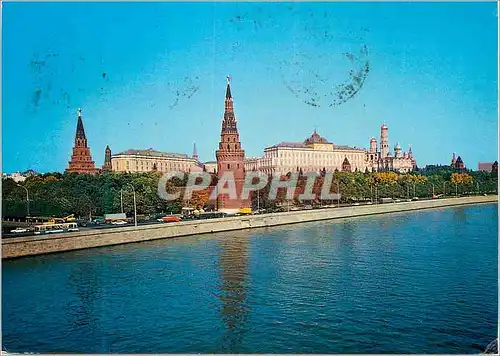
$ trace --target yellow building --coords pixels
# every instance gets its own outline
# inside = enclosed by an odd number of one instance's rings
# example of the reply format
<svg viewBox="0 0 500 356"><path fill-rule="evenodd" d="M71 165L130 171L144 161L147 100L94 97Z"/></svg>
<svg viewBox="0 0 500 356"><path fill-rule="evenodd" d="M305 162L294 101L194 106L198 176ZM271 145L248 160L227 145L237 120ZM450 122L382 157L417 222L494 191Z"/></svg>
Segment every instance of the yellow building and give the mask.
<svg viewBox="0 0 500 356"><path fill-rule="evenodd" d="M269 174L277 173L281 174L285 174L289 172L295 172L301 169L304 172L318 172L324 169L328 172L347 170L353 171L357 170L364 171L366 167L366 150L354 147L335 145L315 132L302 143L287 142L283 142L273 146L265 148L263 156L258 158L250 158L245 161L245 169L248 171L257 170Z"/></svg>
<svg viewBox="0 0 500 356"><path fill-rule="evenodd" d="M409 152L403 152L398 142L394 148L394 154L389 150L388 128L384 123L381 127L381 142L379 151L376 138L371 138L369 149L334 144L319 135L316 131L302 143L292 142L282 142L276 145L265 148L263 156L245 159L245 170L250 171L259 171L269 174L284 174L301 170L305 172L319 172L324 170L328 172L339 171L396 171L402 173L410 172L415 169L416 162L410 147Z"/></svg>
<svg viewBox="0 0 500 356"><path fill-rule="evenodd" d="M176 153L162 152L151 149L144 150L131 149L111 156L111 162L112 170L118 172L147 172L151 171L168 172L172 171L193 172L203 171L203 165L199 163L197 157L190 157L186 154L180 153Z"/></svg>

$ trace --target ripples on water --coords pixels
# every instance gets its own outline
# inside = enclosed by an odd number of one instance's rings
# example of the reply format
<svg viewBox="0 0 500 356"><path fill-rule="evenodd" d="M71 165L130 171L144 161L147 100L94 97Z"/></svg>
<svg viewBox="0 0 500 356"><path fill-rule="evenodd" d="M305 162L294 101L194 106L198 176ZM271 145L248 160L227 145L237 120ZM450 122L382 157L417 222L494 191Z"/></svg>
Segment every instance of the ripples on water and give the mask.
<svg viewBox="0 0 500 356"><path fill-rule="evenodd" d="M497 334L497 301L498 211L496 205L490 204L347 220L309 223L284 227L235 232L125 245L3 261L2 333L4 347L11 352L171 353L479 353Z"/></svg>

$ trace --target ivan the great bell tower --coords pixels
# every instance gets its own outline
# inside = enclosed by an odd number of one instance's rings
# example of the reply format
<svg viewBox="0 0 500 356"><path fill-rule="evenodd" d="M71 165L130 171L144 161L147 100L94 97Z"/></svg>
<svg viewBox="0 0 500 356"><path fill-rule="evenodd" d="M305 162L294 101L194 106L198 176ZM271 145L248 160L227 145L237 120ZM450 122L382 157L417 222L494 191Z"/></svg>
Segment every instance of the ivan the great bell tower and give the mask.
<svg viewBox="0 0 500 356"><path fill-rule="evenodd" d="M233 105L233 101L231 93L230 82L230 78L227 76L227 84L225 102L225 108L221 132L221 139L219 144L219 148L216 152L216 156L218 167L218 178L220 179L225 172L232 172L236 189L237 199L232 199L226 194L219 195L217 204L220 211L235 212L242 208L250 208L250 203L249 199L245 200L240 199L241 192L243 187L245 177L244 162L244 151L241 147Z"/></svg>

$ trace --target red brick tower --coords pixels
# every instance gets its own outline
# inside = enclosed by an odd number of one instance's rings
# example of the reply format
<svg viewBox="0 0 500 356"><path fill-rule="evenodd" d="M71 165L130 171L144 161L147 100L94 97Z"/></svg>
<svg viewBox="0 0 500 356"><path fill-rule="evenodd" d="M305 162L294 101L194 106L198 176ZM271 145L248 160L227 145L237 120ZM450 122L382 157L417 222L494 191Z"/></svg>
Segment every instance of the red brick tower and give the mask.
<svg viewBox="0 0 500 356"><path fill-rule="evenodd" d="M71 161L69 163L69 167L65 170L68 172L82 173L93 174L97 173L99 170L95 168L94 162L91 156L90 149L87 145L87 140L86 138L81 115L82 110L80 108L78 111L78 119L76 132L75 139L75 145L73 149L73 153L71 157Z"/></svg>
<svg viewBox="0 0 500 356"><path fill-rule="evenodd" d="M233 107L233 102L230 85L230 78L227 76L227 82L224 117L222 122L221 137L219 148L216 152L216 156L218 167L217 175L220 179L225 172L232 172L234 177L234 181L236 188L237 199L230 199L227 194L218 195L217 206L220 211L235 212L242 208L250 208L250 199L242 200L240 197L243 186L245 177L244 162L244 151L241 147L237 125Z"/></svg>

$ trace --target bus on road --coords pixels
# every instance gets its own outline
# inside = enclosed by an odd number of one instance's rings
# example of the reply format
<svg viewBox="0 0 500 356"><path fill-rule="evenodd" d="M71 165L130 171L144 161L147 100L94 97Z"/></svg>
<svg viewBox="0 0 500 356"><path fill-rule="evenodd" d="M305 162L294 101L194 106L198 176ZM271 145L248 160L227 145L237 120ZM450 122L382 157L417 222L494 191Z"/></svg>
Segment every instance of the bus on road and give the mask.
<svg viewBox="0 0 500 356"><path fill-rule="evenodd" d="M48 224L38 225L34 227L34 235L49 234L68 232L72 232L79 231L79 229L77 223L72 222L74 223L62 223Z"/></svg>

